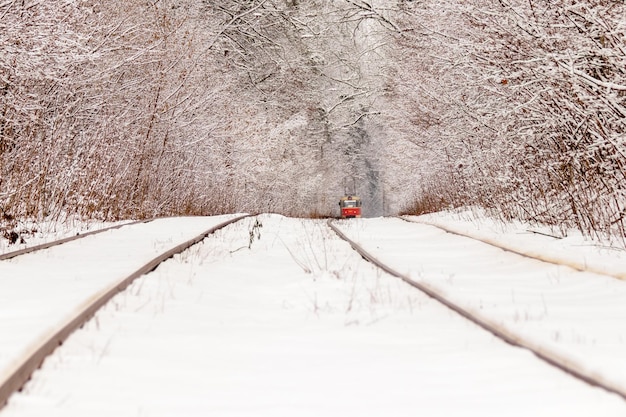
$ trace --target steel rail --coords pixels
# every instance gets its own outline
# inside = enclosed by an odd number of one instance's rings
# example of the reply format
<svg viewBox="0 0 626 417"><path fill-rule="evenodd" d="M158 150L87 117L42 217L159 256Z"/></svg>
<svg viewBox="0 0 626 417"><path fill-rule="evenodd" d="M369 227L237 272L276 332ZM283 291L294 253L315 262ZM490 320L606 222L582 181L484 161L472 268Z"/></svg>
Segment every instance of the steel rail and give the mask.
<svg viewBox="0 0 626 417"><path fill-rule="evenodd" d="M508 344L530 351L537 357L550 365L592 386L600 388L617 395L626 400L626 389L618 383L609 380L598 373L588 370L584 366L566 358L556 352L528 341L499 324L479 313L463 307L450 300L428 284L416 281L385 264L367 251L357 243L349 238L334 225L332 220L328 220L327 224L341 239L345 241L366 260L391 275L400 279L482 328Z"/></svg>
<svg viewBox="0 0 626 417"><path fill-rule="evenodd" d="M467 238L481 242L505 251L519 255L528 258L551 264L569 267L580 272L587 272L602 275L621 280L626 280L626 272L616 272L608 270L600 266L596 266L590 265L585 262L581 262L564 259L543 254L524 251L507 244L491 239L484 237L473 236L470 234L454 230L452 228L424 221L419 221L408 219L400 216L395 217L406 222L421 225L431 226L442 230L447 233Z"/></svg>
<svg viewBox="0 0 626 417"><path fill-rule="evenodd" d="M154 270L164 261L200 242L214 232L251 215L247 214L238 216L217 225L205 231L193 238L161 254L150 261L125 278L97 294L84 304L84 308L64 324L60 325L52 335L41 341L29 354L17 361L4 380L0 382L0 410L4 407L12 394L21 389L31 376L42 364L46 358L76 330L81 327L102 307L116 295L126 289L136 279Z"/></svg>
<svg viewBox="0 0 626 417"><path fill-rule="evenodd" d="M101 229L91 231L60 239L26 248L1 254L0 255L0 261L14 258L18 256L49 248L89 236L112 230L118 229L122 227L143 223L147 223L155 219L146 219L112 226Z"/></svg>

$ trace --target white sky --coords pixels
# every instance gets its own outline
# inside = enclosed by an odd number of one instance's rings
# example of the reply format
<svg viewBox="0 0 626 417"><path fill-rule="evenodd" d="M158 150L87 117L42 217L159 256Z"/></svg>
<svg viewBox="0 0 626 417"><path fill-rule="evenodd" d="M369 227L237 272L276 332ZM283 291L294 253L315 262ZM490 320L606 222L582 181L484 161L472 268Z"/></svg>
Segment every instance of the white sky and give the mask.
<svg viewBox="0 0 626 417"><path fill-rule="evenodd" d="M259 239L248 249L254 218L234 224L140 279L111 302L51 356L22 392L12 397L0 416L343 416L556 416L626 416L626 402L617 396L589 386L541 362L528 352L505 344L398 279L386 275L365 262L320 221L262 215ZM626 387L626 302L626 284L619 280L540 263L425 226L394 219L355 219L339 223L344 231L399 270L442 290L447 296L543 346L562 353L607 378ZM142 262L224 220L220 218L169 219L121 229L0 264L0 376L45 333L67 320L80 303L113 284L111 279L132 273ZM441 217L437 221L534 249L554 240L512 228L507 230ZM618 251L603 251L559 239L558 246L569 245L590 254L590 259L612 259L619 264Z"/></svg>

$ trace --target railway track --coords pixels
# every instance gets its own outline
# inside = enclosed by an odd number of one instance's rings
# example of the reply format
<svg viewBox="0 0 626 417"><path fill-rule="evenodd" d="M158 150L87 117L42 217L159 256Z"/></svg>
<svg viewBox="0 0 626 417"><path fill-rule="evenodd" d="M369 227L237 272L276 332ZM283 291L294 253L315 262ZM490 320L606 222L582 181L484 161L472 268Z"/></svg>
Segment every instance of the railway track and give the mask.
<svg viewBox="0 0 626 417"><path fill-rule="evenodd" d="M321 414L361 406L363 410L383 405L386 413L392 405L405 402L400 415L411 415L416 406L436 411L452 392L463 392L466 400L445 410L461 410L479 396L495 396L480 407L489 415L499 407L494 403L529 405L514 415L546 415L541 404L567 404L571 409L594 409L597 396L623 410L624 394L599 375L580 370L580 365L542 347L543 338L534 344L490 319L489 310L475 312L469 298L454 302L439 281L427 278L432 268L416 279L400 256L388 256L399 240L407 238L402 245L447 234L421 226L408 226L394 220L373 222L359 221L311 222L264 214L256 223L242 222L208 240L144 278L104 307L93 320L66 340L21 393L10 398L7 415L40 415L54 410L59 415L82 415L86 406L99 410L111 406L111 415L142 408L149 414L177 404L184 411L189 403L198 404L204 416L223 409L255 411L285 405L285 398L301 398L291 405L291 416L316 404ZM444 242L457 252L464 239L448 236ZM249 230L262 222L263 238L259 239ZM412 247L407 253L414 265L422 262ZM30 260L59 258L51 252L33 256ZM140 275L158 266L157 262L136 273ZM73 253L79 245L71 245L64 253ZM0 348L0 379L2 383L2 352ZM240 408L242 396L247 398L244 409ZM528 354L529 350L552 367ZM397 233L395 226L408 231L404 234ZM121 368L128 377L117 378ZM216 221L212 231L224 226ZM436 415L459 415L455 411ZM525 349L512 349L502 342ZM513 266L505 254L507 268ZM30 366L40 367L36 359ZM318 404L323 397L328 404Z"/></svg>
<svg viewBox="0 0 626 417"><path fill-rule="evenodd" d="M23 255L39 251L87 237L128 226L152 221L155 219L146 219L112 226L83 233L52 241L18 250L0 254L0 261L14 258Z"/></svg>
<svg viewBox="0 0 626 417"><path fill-rule="evenodd" d="M564 259L561 257L548 255L538 252L523 250L513 245L498 241L485 237L476 236L439 224L423 221L412 220L401 216L395 217L408 223L428 225L439 229L451 234L475 240L508 252L550 264L566 266L575 270L582 272L588 272L603 275L621 280L626 280L626 272L617 272L609 269L600 264L590 264L584 261L580 261L569 259Z"/></svg>
<svg viewBox="0 0 626 417"><path fill-rule="evenodd" d="M538 358L550 365L592 386L600 388L606 391L617 395L626 400L626 389L620 385L590 370L583 364L568 359L558 352L520 336L514 332L496 322L478 311L464 307L454 302L430 285L423 282L419 282L389 266L367 251L358 243L351 239L334 224L332 220L328 220L327 224L341 239L345 241L366 260L391 275L400 279L487 331L503 341L513 346L528 350ZM550 262L545 259L537 259L543 262Z"/></svg>
<svg viewBox="0 0 626 417"><path fill-rule="evenodd" d="M107 288L97 293L81 306L81 309L59 326L51 333L31 346L25 354L11 364L7 370L0 369L0 409L6 405L9 397L18 390L30 379L33 372L39 368L45 359L77 329L83 326L97 311L117 294L125 289L137 278L154 270L164 261L200 242L212 233L244 218L250 215L241 215L222 222L206 230L192 238L165 251L144 264L130 274L115 282ZM148 222L153 220L146 220L107 228L47 243L22 250L4 254L0 260L15 259L34 252L52 248L75 240L120 228Z"/></svg>

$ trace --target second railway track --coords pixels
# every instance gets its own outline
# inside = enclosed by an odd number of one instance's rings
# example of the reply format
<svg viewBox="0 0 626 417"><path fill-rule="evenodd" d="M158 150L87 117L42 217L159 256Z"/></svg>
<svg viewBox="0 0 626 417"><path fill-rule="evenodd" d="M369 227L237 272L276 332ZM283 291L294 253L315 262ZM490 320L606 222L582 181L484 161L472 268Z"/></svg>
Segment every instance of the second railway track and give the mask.
<svg viewBox="0 0 626 417"><path fill-rule="evenodd" d="M450 309L465 318L509 344L532 352L535 356L549 364L586 383L620 396L626 400L626 388L619 383L608 378L591 369L587 365L568 358L557 350L551 348L546 345L531 341L486 315L475 309L469 308L455 302L435 287L425 282L420 282L410 276L395 269L375 256L354 240L351 239L336 226L330 219L327 224L339 237L345 241L366 260L389 274L402 280ZM536 259L542 262L550 262L543 259ZM483 242L493 246L493 243Z"/></svg>

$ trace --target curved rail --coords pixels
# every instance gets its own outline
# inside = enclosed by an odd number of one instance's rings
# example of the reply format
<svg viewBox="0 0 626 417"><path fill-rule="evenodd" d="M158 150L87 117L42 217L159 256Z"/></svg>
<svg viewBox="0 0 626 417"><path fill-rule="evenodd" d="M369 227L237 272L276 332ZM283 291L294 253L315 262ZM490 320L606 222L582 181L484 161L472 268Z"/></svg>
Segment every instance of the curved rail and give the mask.
<svg viewBox="0 0 626 417"><path fill-rule="evenodd" d="M522 348L531 352L540 359L553 366L588 384L618 395L626 400L626 389L618 384L605 378L601 375L587 369L582 365L563 357L556 352L524 339L502 326L477 312L464 308L448 299L436 290L427 284L414 281L410 277L391 268L363 249L360 245L349 238L334 225L331 219L326 223L339 237L351 245L354 250L360 254L363 258L389 274L401 279L447 307L510 345Z"/></svg>
<svg viewBox="0 0 626 417"><path fill-rule="evenodd" d="M40 367L44 360L49 355L68 338L70 334L82 326L103 306L116 295L125 289L137 278L154 270L164 261L200 242L216 231L251 215L241 215L210 228L199 235L159 255L128 276L92 298L84 307L82 311L78 313L46 340L41 341L40 345L25 357L18 361L13 370L8 372L8 376L4 381L0 381L0 410L6 403L11 394L19 390L30 378L33 372Z"/></svg>
<svg viewBox="0 0 626 417"><path fill-rule="evenodd" d="M22 255L45 249L89 236L127 226L143 223L147 223L155 219L146 219L117 225L95 230L61 239L18 250L0 254L0 261L10 259Z"/></svg>

